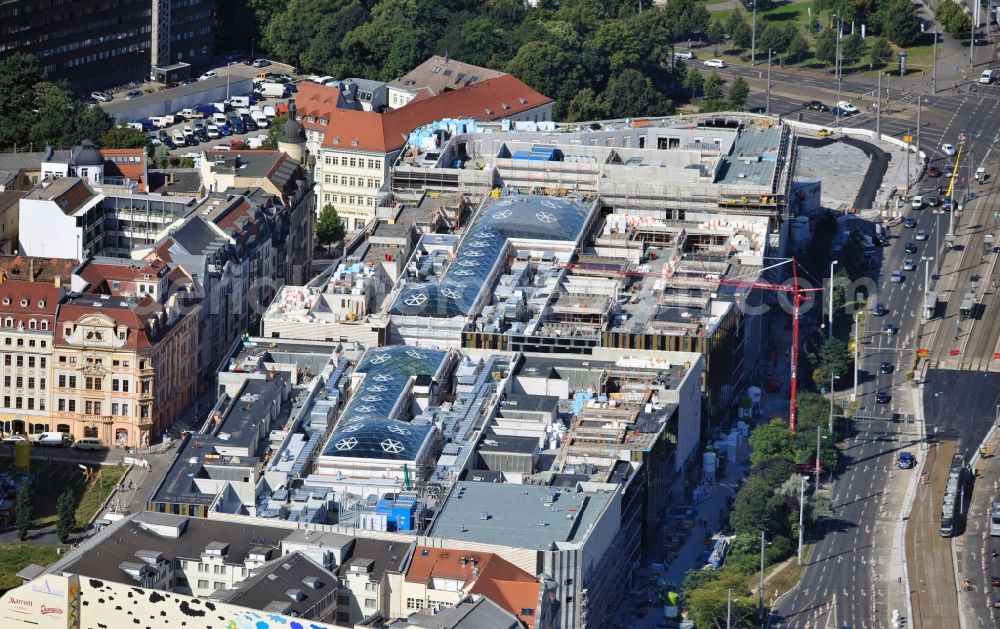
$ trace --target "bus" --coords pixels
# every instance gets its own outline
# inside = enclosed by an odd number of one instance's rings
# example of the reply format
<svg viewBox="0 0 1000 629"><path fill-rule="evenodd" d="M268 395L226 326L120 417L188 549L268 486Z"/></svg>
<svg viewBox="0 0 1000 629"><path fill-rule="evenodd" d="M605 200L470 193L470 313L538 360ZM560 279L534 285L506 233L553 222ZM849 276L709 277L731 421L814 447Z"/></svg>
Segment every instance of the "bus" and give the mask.
<svg viewBox="0 0 1000 629"><path fill-rule="evenodd" d="M1000 536L1000 501L997 501L992 504L991 510L990 529L990 536Z"/></svg>

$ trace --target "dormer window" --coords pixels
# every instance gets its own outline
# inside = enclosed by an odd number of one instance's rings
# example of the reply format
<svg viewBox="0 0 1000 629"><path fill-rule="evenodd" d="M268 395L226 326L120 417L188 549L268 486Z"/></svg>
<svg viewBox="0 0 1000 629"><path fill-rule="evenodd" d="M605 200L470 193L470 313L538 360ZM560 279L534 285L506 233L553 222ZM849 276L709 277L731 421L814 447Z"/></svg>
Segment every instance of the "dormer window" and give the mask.
<svg viewBox="0 0 1000 629"><path fill-rule="evenodd" d="M4 322L5 327L13 327L14 323L13 318L9 317L5 319L5 324Z"/></svg>
<svg viewBox="0 0 1000 629"><path fill-rule="evenodd" d="M49 329L48 322L49 321L43 320L41 322L40 329L43 330L47 330Z"/></svg>
<svg viewBox="0 0 1000 629"><path fill-rule="evenodd" d="M46 304L46 303L44 299L42 299L38 301L37 304L39 308L44 308Z"/></svg>
<svg viewBox="0 0 1000 629"><path fill-rule="evenodd" d="M11 300L9 296L5 296L2 301L3 305L10 305L11 301Z"/></svg>
<svg viewBox="0 0 1000 629"><path fill-rule="evenodd" d="M30 319L28 325L28 329L31 330L35 330L37 326L37 324L36 320L32 319Z"/></svg>
<svg viewBox="0 0 1000 629"><path fill-rule="evenodd" d="M70 326L65 326L64 329L64 336L71 336L72 334L72 327Z"/></svg>
<svg viewBox="0 0 1000 629"><path fill-rule="evenodd" d="M26 298L22 298L20 301L20 305L23 307L27 307L29 303L29 300Z"/></svg>

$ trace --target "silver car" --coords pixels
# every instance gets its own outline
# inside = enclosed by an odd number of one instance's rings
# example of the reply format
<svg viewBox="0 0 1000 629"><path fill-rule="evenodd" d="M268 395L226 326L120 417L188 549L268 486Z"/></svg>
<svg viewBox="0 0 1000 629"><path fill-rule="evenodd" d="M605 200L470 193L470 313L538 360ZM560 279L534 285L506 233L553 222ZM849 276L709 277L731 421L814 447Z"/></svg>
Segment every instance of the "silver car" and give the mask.
<svg viewBox="0 0 1000 629"><path fill-rule="evenodd" d="M915 239L918 241L926 241L928 238L928 234L926 230L920 229L915 232Z"/></svg>
<svg viewBox="0 0 1000 629"><path fill-rule="evenodd" d="M911 271L915 270L915 264L913 258L906 258L903 263L903 271Z"/></svg>
<svg viewBox="0 0 1000 629"><path fill-rule="evenodd" d="M901 283L902 281L902 277L901 272L897 271L893 271L891 274L891 282L894 283Z"/></svg>

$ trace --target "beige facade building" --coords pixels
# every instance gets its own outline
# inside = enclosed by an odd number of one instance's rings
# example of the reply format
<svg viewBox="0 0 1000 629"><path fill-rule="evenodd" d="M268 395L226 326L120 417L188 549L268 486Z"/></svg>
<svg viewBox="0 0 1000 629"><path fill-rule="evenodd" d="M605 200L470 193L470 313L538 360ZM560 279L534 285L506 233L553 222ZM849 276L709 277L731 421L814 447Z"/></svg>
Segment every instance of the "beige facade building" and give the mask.
<svg viewBox="0 0 1000 629"><path fill-rule="evenodd" d="M184 408L194 400L198 390L197 363L191 360L196 351L200 304L188 299L185 291L168 297L165 306L148 295L139 297L111 294L86 294L70 299L59 308L52 363L52 421L77 437L97 437L105 444L136 447L146 447L176 419Z"/></svg>

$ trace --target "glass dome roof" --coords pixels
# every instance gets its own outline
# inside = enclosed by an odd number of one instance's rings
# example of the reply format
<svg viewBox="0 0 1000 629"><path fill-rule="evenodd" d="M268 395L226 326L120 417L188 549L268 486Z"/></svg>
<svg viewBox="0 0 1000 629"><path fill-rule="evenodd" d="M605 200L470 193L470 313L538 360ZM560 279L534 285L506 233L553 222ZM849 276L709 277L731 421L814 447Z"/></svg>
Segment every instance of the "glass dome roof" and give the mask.
<svg viewBox="0 0 1000 629"><path fill-rule="evenodd" d="M341 414L341 424L372 419L388 419L392 409L405 389L411 377L422 374L435 375L447 356L447 352L404 346L390 346L390 347L368 349L356 368L354 373L365 373L364 377Z"/></svg>
<svg viewBox="0 0 1000 629"><path fill-rule="evenodd" d="M417 456L421 446L432 428L430 424L415 425L390 419L369 419L340 425L339 429L332 435L323 452L323 456L332 457L382 459L405 461L414 460Z"/></svg>
<svg viewBox="0 0 1000 629"><path fill-rule="evenodd" d="M502 197L487 202L459 246L452 261L444 275L437 282L409 286L402 290L389 311L393 314L406 315L455 316L468 315L482 290L487 289L486 282L504 254L508 239L577 242L581 236L589 213L588 209L576 202L568 199L534 195Z"/></svg>

